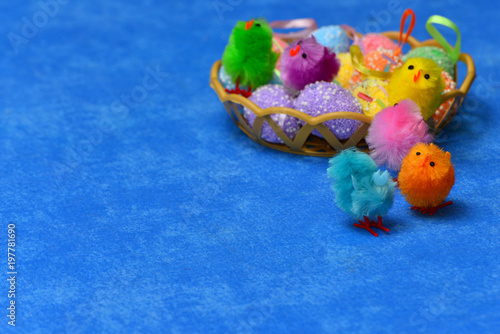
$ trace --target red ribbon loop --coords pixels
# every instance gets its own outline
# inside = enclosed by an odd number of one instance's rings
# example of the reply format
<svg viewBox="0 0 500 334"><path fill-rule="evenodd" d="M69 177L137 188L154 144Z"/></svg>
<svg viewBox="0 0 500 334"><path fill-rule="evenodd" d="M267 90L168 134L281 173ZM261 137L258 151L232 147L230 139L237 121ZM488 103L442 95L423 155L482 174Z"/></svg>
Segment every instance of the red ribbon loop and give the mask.
<svg viewBox="0 0 500 334"><path fill-rule="evenodd" d="M400 32L397 47L394 53L397 57L401 53L403 45L406 43L414 27L415 23L416 16L413 10L409 8L407 9L406 9L402 16L400 28ZM405 36L403 40L403 34L405 22L408 16L412 15L411 19L407 32Z"/></svg>

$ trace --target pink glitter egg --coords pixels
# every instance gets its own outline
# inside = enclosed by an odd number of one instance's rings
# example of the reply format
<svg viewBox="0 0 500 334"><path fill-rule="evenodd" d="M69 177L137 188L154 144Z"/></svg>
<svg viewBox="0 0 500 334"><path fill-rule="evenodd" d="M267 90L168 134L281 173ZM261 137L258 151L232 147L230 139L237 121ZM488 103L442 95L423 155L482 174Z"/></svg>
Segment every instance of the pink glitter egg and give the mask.
<svg viewBox="0 0 500 334"><path fill-rule="evenodd" d="M375 33L369 33L358 39L352 44L359 45L363 54L365 55L381 47L385 49L395 50L397 48L397 44L393 41L387 37L383 35Z"/></svg>

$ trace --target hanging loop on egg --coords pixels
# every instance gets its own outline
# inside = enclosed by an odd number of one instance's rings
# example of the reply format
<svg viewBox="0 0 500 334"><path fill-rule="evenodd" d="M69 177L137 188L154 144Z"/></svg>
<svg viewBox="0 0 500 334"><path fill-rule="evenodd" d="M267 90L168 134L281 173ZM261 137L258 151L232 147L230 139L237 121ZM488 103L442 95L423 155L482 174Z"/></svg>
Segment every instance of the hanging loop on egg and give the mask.
<svg viewBox="0 0 500 334"><path fill-rule="evenodd" d="M413 30L415 24L416 16L413 10L409 8L404 11L404 12L402 16L400 28L400 32L397 47L395 51L394 50L394 54L397 58L401 52L402 48L407 41ZM406 19L410 16L411 14L411 18L409 26L403 40L403 33Z"/></svg>

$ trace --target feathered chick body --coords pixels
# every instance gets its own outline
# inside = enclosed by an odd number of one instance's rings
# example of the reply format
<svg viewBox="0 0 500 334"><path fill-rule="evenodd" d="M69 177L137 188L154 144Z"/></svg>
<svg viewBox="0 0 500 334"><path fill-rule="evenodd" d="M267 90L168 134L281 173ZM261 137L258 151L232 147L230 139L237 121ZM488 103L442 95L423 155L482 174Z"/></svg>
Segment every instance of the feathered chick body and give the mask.
<svg viewBox="0 0 500 334"><path fill-rule="evenodd" d="M229 38L229 42L225 49L222 58L222 64L227 72L231 77L233 81L242 85L246 86L250 85L254 89L265 84L271 80L277 59L280 55L272 50L272 30L265 20L252 20L246 22L238 21Z"/></svg>
<svg viewBox="0 0 500 334"><path fill-rule="evenodd" d="M452 188L455 182L455 177L454 168L451 162L451 153L445 152L436 145L419 143L413 147L403 161L402 165L398 178L399 187L406 200L412 205L412 209L416 209L424 213L430 213L431 216L439 209L445 206L452 204L453 202L444 203Z"/></svg>
<svg viewBox="0 0 500 334"><path fill-rule="evenodd" d="M433 60L424 58L410 58L400 67L394 70L387 87L389 102L392 105L399 102L404 99L410 99L417 103L421 110L424 120L428 120L435 112L441 104L441 95L445 88L445 83L441 75L442 69Z"/></svg>
<svg viewBox="0 0 500 334"><path fill-rule="evenodd" d="M396 184L392 179L387 171L383 172L378 169L376 163L365 153L352 148L343 151L334 157L330 159L327 172L332 184L332 189L335 194L335 202L339 208L350 215L354 218L360 220L359 223L354 225L368 230L373 235L378 236L371 228L371 226L376 226L386 231L390 231L382 225L382 216L386 215L388 211L392 206L394 197ZM371 221L369 219L377 219L377 222Z"/></svg>
<svg viewBox="0 0 500 334"><path fill-rule="evenodd" d="M314 36L299 40L291 44L284 50L280 60L281 64L281 77L284 85L293 92L301 91L307 85L319 81L331 82L338 73L340 66L340 62L335 53L331 51L326 47L317 42Z"/></svg>
<svg viewBox="0 0 500 334"><path fill-rule="evenodd" d="M396 106L388 107L376 114L370 126L366 137L366 141L371 150L370 155L379 166L385 164L390 170L399 171L403 160L414 145L420 142L427 143L432 142L433 136L429 133L427 124L425 123L421 114L420 109L416 103L409 99L401 100Z"/></svg>

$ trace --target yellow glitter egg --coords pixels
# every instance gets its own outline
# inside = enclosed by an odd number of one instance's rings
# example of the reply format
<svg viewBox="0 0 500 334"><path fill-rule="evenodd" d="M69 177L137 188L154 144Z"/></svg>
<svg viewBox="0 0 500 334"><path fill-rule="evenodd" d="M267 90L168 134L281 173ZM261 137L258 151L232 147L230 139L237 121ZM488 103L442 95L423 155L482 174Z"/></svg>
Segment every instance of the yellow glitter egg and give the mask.
<svg viewBox="0 0 500 334"><path fill-rule="evenodd" d="M374 78L369 78L357 84L354 88L353 94L358 100L362 106L364 114L371 117L375 116L377 113L389 105L388 98L386 90L387 82L380 79Z"/></svg>
<svg viewBox="0 0 500 334"><path fill-rule="evenodd" d="M336 55L340 59L341 65L336 79L344 89L349 89L363 80L362 75L359 71L353 68L350 53L340 53Z"/></svg>

